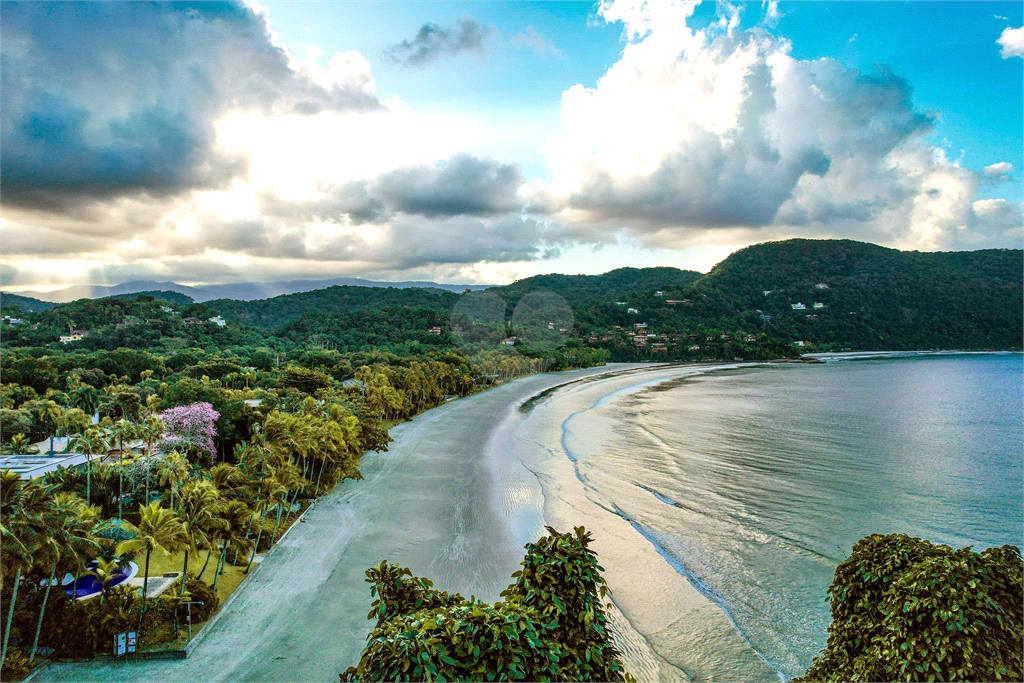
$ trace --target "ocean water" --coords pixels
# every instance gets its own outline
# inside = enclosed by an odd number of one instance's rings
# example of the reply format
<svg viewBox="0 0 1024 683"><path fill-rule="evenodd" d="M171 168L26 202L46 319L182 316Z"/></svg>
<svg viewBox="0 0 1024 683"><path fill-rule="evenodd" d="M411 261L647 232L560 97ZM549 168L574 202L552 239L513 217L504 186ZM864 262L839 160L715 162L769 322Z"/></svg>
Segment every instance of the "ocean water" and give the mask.
<svg viewBox="0 0 1024 683"><path fill-rule="evenodd" d="M758 654L784 679L801 674L825 643L830 619L826 591L835 570L857 540L871 533L901 532L957 547L1024 546L1024 363L1019 353L829 360L826 364L746 367L639 385L607 395L563 423L563 444L592 499L624 518L703 594L719 605Z"/></svg>

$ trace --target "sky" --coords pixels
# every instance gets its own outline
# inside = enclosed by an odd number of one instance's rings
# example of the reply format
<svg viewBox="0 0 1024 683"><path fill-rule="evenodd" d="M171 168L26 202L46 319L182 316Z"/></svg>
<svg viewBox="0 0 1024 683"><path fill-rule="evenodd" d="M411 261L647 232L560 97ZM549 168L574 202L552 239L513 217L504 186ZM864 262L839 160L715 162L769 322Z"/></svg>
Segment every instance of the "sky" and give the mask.
<svg viewBox="0 0 1024 683"><path fill-rule="evenodd" d="M1024 151L1024 6L1019 2L697 2L689 0L600 0L596 2L373 2L19 3L3 1L0 13L0 288L11 291L148 279L194 284L343 276L456 283L503 283L539 273L602 273L617 267L666 265L704 271L744 245L794 237L855 239L913 251L1022 248Z"/></svg>

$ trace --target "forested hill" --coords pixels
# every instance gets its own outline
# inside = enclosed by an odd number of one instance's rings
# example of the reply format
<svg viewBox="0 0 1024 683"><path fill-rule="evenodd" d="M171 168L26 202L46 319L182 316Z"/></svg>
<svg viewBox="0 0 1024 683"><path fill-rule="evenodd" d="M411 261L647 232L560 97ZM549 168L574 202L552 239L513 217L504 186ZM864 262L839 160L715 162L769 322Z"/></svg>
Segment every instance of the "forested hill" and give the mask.
<svg viewBox="0 0 1024 683"><path fill-rule="evenodd" d="M187 295L175 291L165 290L152 290L150 291L145 291L111 295L107 297L99 297L102 298L119 298L136 299L148 297L155 299L177 304L182 306L194 303L194 299Z"/></svg>
<svg viewBox="0 0 1024 683"><path fill-rule="evenodd" d="M461 295L445 290L429 288L386 288L355 286L333 286L313 291L279 296L268 299L247 301L220 299L209 301L205 304L227 319L269 329L277 327L306 314L337 313L363 308L384 308L394 306L409 306L449 311Z"/></svg>
<svg viewBox="0 0 1024 683"><path fill-rule="evenodd" d="M634 268L625 267L597 275L572 275L552 274L535 276L519 280L509 285L492 287L486 290L497 294L513 305L528 293L536 291L548 291L553 292L574 303L593 300L608 300L639 292L677 289L693 283L702 277L702 273L668 267Z"/></svg>
<svg viewBox="0 0 1024 683"><path fill-rule="evenodd" d="M813 343L855 348L1020 348L1024 331L1024 253L1020 250L984 250L965 252L907 252L849 240L790 240L751 246L729 256L695 284L693 291L703 296L711 295L738 314L758 310L772 317L772 326L780 331L788 327L797 338Z"/></svg>
<svg viewBox="0 0 1024 683"><path fill-rule="evenodd" d="M18 317L14 314L42 311L52 308L58 304L56 304L29 297L21 296L12 294L2 293L0 296L0 310L2 310L4 315ZM16 306L19 310L10 308Z"/></svg>
<svg viewBox="0 0 1024 683"><path fill-rule="evenodd" d="M872 283L879 292L905 288L913 282L915 287L932 288L945 283L990 283L994 285L1013 285L1020 291L1024 269L1024 253L1020 250L996 249L959 252L907 252L849 240L821 240L795 239L786 241L757 244L733 253L702 278L703 284L712 285L755 300L766 290L806 286L829 281L849 284L858 280Z"/></svg>

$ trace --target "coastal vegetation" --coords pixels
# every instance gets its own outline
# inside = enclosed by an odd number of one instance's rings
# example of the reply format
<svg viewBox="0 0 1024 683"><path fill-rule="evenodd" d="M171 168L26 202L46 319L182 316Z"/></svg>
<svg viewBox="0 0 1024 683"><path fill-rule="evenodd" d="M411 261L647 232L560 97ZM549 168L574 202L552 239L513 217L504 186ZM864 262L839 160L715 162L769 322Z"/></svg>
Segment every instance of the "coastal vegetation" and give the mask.
<svg viewBox="0 0 1024 683"><path fill-rule="evenodd" d="M436 405L526 373L542 371L551 364L497 349L479 352L476 364L449 350L402 356L385 351L343 354L333 350L242 346L141 350L126 348L81 351L59 344L49 348L3 350L2 415L5 453L50 450L50 435L58 437L56 450L87 455L81 467L60 467L30 481L4 469L1 522L5 554L0 569L0 599L7 609L2 623L7 672L38 661L39 655L84 656L109 650L113 634L137 629L143 649L180 648L187 603L205 603L201 611L193 604L193 621L206 619L255 564L257 555L270 549L314 499L345 479L360 479L359 461L368 450L387 450L389 426ZM98 598L76 602L60 584L66 573L78 579L92 575L104 586ZM100 302L100 311L123 310L123 306L170 307L145 297ZM139 586L109 585L131 560L140 566ZM149 593L157 578L166 584L169 573L174 581L158 595Z"/></svg>
<svg viewBox="0 0 1024 683"><path fill-rule="evenodd" d="M1024 569L1018 547L1007 545L975 552L968 548L957 550L900 534L883 535L873 534L856 543L850 556L836 569L834 581L828 590L833 618L826 646L800 680L812 681L1020 681L1024 673L1022 654L1024 631L1022 576Z"/></svg>
<svg viewBox="0 0 1024 683"><path fill-rule="evenodd" d="M430 579L414 577L408 569L385 561L366 572L374 599L367 619L376 620L359 663L341 674L341 681L433 680L608 681L634 680L623 669L602 603L607 591L595 553L589 546L593 537L581 526L564 535L547 526L549 534L528 545L521 569L512 575L513 582L501 595L504 600L491 604L434 589Z"/></svg>

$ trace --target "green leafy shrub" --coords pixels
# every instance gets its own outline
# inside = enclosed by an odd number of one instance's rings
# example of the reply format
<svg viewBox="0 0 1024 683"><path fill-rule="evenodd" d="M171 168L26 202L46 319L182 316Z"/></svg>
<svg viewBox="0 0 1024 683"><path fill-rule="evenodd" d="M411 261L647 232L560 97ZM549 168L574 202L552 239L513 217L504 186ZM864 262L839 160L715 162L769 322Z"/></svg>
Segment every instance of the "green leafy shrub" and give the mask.
<svg viewBox="0 0 1024 683"><path fill-rule="evenodd" d="M623 669L601 601L607 592L595 554L588 546L592 537L580 526L571 534L561 534L548 527L550 535L526 546L523 569L512 574L515 581L501 595L506 599L492 605L434 589L428 579L413 577L408 569L384 562L366 572L375 597L368 619L377 619L359 664L341 673L341 681L392 680L528 680L535 681L580 680L620 681L632 680Z"/></svg>
<svg viewBox="0 0 1024 683"><path fill-rule="evenodd" d="M912 681L1021 680L1024 631L1022 578L1024 568L1018 548L1008 545L975 553L969 547L959 550L900 534L874 535L859 540L849 558L837 567L830 592L832 620L826 647L803 676L806 681Z"/></svg>
<svg viewBox="0 0 1024 683"><path fill-rule="evenodd" d="M10 648L7 653L0 667L0 681L19 681L26 677L33 667L29 661L27 655L15 648Z"/></svg>
<svg viewBox="0 0 1024 683"><path fill-rule="evenodd" d="M49 599L40 638L40 646L53 648L56 656L75 658L90 657L95 653L110 652L114 634L135 630L138 622L138 611L140 603L131 587L122 586L111 589L101 605L99 598L82 601L74 601L62 592L54 592ZM38 612L38 605L30 623L20 631L29 641L34 634Z"/></svg>
<svg viewBox="0 0 1024 683"><path fill-rule="evenodd" d="M219 599L217 595L209 585L198 579L190 572L185 588L186 593L190 594L190 600L202 602L202 605L194 604L191 609L193 623L199 623L208 619L214 614L219 606ZM179 608L179 617L183 618L187 613L186 608Z"/></svg>

